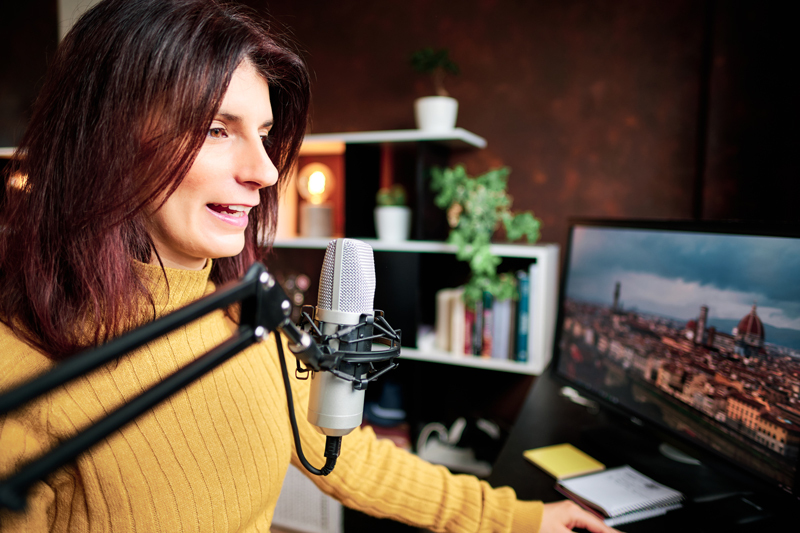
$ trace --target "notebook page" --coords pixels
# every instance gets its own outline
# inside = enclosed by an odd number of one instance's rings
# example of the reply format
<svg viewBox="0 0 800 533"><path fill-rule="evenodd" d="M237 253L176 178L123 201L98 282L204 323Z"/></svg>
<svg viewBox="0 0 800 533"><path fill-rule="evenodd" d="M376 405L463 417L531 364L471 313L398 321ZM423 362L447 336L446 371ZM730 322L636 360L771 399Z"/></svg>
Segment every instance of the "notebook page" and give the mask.
<svg viewBox="0 0 800 533"><path fill-rule="evenodd" d="M679 502L683 498L680 492L658 483L627 465L596 473L560 481L560 485L577 496L594 504L608 515L612 517L628 512Z"/></svg>

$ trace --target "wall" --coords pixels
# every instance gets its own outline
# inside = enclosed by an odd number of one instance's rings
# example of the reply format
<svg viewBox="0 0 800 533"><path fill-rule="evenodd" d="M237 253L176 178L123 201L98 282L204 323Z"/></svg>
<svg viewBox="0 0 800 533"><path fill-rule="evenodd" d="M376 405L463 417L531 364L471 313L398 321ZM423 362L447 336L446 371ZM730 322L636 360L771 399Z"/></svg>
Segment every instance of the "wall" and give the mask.
<svg viewBox="0 0 800 533"><path fill-rule="evenodd" d="M741 1L737 2L719 2L714 14L713 41L713 62L709 70L708 156L703 176L703 216L716 219L734 218L799 221L800 215L797 206L800 192L800 130L797 126L800 116L800 86L792 72L796 70L798 49L795 21L783 7Z"/></svg>
<svg viewBox="0 0 800 533"><path fill-rule="evenodd" d="M702 6L695 2L676 2L656 10L644 2L524 2L467 0L458 4L419 1L375 3L361 9L358 2L269 2L270 13L282 23L290 25L315 75L313 131L345 131L413 127L412 100L429 92L428 82L411 71L407 59L412 51L423 46L447 46L463 73L448 80L448 91L460 101L459 125L488 139L488 149L458 157L475 174L503 164L513 169L508 186L518 209L531 209L544 221L543 240L563 241L568 215L689 217L691 210L697 125L698 87L702 42Z"/></svg>
<svg viewBox="0 0 800 533"><path fill-rule="evenodd" d="M487 149L458 156L472 174L505 164L512 169L509 185L517 209L531 209L544 221L543 240L564 243L569 216L688 218L798 218L789 207L797 197L800 169L792 155L800 146L800 137L790 125L798 118L797 89L783 74L793 61L788 17L774 7L748 2L681 1L657 3L632 0L564 2L554 1L466 0L456 3L415 0L376 2L268 2L249 0L249 4L290 30L314 74L313 132L357 131L413 127L412 100L429 92L428 84L408 67L408 54L423 46L448 47L463 73L447 80L448 91L460 101L459 125L488 139Z"/></svg>
<svg viewBox="0 0 800 533"><path fill-rule="evenodd" d="M313 73L314 100L311 132L326 132L413 128L412 99L430 92L429 84L408 67L408 54L423 46L448 47L463 73L446 81L450 91L460 102L459 125L488 139L487 149L457 156L473 174L504 164L512 169L509 187L517 209L531 209L544 221L543 240L563 243L569 216L688 218L799 218L793 205L800 192L800 164L794 156L799 149L797 85L787 74L796 63L789 15L773 5L742 1L684 0L657 3L634 0L534 1L510 0L465 0L458 2L419 0L354 1L245 0L252 8L268 16L299 46ZM50 0L10 3L0 21L0 27L14 44L0 66L0 147L17 141L57 37L56 1Z"/></svg>
<svg viewBox="0 0 800 533"><path fill-rule="evenodd" d="M18 0L11 2L4 2L0 11L0 33L4 39L4 48L0 66L0 147L13 147L20 138L30 117L30 110L43 78L48 62L56 49L58 30L55 0Z"/></svg>
<svg viewBox="0 0 800 533"><path fill-rule="evenodd" d="M101 0L57 0L58 24L58 36L60 42L72 26L82 14Z"/></svg>

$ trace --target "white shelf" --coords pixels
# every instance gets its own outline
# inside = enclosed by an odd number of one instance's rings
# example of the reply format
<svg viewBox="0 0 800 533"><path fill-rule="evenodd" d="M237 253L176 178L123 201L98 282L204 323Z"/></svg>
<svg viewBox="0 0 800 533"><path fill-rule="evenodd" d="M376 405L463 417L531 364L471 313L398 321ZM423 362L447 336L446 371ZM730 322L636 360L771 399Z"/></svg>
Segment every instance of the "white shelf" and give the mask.
<svg viewBox="0 0 800 533"><path fill-rule="evenodd" d="M309 134L304 137L304 144L307 148L316 143L324 144L333 143L356 144L371 144L409 142L433 142L445 145L453 149L485 148L487 144L486 139L463 128L454 128L453 130L444 132L433 132L415 129L405 130L395 130ZM10 147L0 147L0 158L10 158L16 148Z"/></svg>
<svg viewBox="0 0 800 533"><path fill-rule="evenodd" d="M494 254L501 257L510 257L536 260L536 268L531 271L533 276L530 282L534 288L530 304L529 341L528 347L529 359L525 364L509 360L484 358L468 355L460 355L432 350L420 350L404 347L400 356L409 359L519 373L523 374L538 375L545 370L551 358L554 340L557 305L559 246L555 244L492 244L491 249ZM372 239L359 239L368 244L376 251L419 253L434 253L455 254L456 246L444 242L411 240L402 242L389 242ZM313 249L325 249L332 238L298 238L278 240L274 243L274 248Z"/></svg>
<svg viewBox="0 0 800 533"><path fill-rule="evenodd" d="M383 143L410 142L430 141L445 144L455 149L474 148L485 148L488 142L483 138L462 128L456 128L446 132L434 132L419 130L395 130L360 132L351 132L316 134L309 134L305 136L304 143L308 144L316 142L324 143L339 142L350 144Z"/></svg>
<svg viewBox="0 0 800 533"><path fill-rule="evenodd" d="M439 241L425 241L411 240L400 242L389 242L376 239L358 239L368 244L376 251L388 251L422 253L445 253L454 254L457 246ZM558 244L492 244L490 248L493 254L503 257L539 258L544 253L558 252ZM279 248L326 249L329 242L335 238L305 238L279 239L273 242L273 247Z"/></svg>
<svg viewBox="0 0 800 533"><path fill-rule="evenodd" d="M530 375L538 375L540 372L536 367L530 364L516 362L511 360L484 358L476 356L464 355L455 355L450 353L437 351L422 351L412 348L402 347L399 361L406 359L429 362L460 366Z"/></svg>

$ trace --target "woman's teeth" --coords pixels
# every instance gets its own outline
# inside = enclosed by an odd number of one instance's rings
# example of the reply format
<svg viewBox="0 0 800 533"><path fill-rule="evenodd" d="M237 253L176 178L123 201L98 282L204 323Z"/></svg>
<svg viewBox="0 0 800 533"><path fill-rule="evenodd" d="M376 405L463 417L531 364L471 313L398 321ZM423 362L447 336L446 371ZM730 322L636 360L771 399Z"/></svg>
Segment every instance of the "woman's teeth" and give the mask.
<svg viewBox="0 0 800 533"><path fill-rule="evenodd" d="M209 204L210 208L215 211L237 217L246 216L250 208L251 207L240 205L229 205L213 204Z"/></svg>

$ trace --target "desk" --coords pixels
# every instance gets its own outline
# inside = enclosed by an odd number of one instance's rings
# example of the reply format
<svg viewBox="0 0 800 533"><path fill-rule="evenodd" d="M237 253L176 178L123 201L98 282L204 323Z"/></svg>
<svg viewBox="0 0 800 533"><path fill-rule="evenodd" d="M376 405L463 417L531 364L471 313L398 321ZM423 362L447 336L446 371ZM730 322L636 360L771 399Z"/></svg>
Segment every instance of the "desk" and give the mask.
<svg viewBox="0 0 800 533"><path fill-rule="evenodd" d="M661 482L683 492L687 497L687 504L681 509L656 518L620 526L623 531L657 533L663 531L686 533L789 531L796 530L800 514L800 505L794 498L775 498L774 494L762 493L745 474L716 463L693 465L681 464L665 457L658 451L659 442L645 433L623 429L613 415L601 410L593 411L558 394L562 386L552 375L549 369L537 378L488 480L495 487L506 485L513 487L520 499L551 501L563 500L563 496L555 490L553 478L523 458L522 452L527 449L565 442L571 443L609 466L628 464ZM771 518L748 523L734 523L728 517L745 509L739 497L722 498L722 495L745 491L753 492L748 498L757 504L769 506L775 515ZM712 496L721 498L715 502L694 503L700 499ZM740 520L746 522L749 516Z"/></svg>

